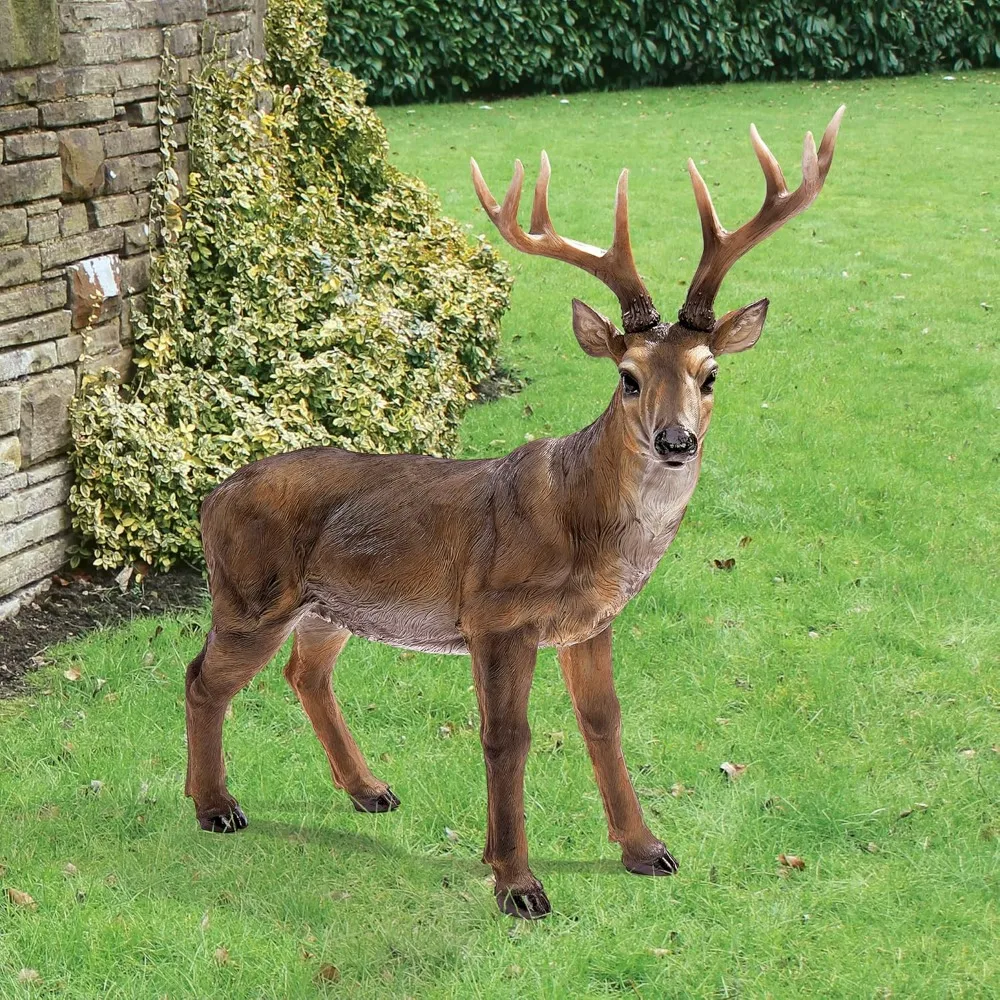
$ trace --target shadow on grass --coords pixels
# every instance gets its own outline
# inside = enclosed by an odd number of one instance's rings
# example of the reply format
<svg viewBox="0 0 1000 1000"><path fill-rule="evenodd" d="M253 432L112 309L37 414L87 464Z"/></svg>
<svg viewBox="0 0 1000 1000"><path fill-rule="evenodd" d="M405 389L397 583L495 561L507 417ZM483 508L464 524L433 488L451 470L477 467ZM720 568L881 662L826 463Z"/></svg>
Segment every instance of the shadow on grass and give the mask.
<svg viewBox="0 0 1000 1000"><path fill-rule="evenodd" d="M302 840L323 845L341 854L366 854L398 859L433 870L461 872L475 876L488 873L488 867L477 858L463 858L450 855L434 857L402 851L390 844L367 835L322 827L299 825L266 819L251 821L250 829L259 834L286 841ZM539 875L546 873L577 873L629 875L617 859L582 860L541 858L532 856L531 861L532 870Z"/></svg>

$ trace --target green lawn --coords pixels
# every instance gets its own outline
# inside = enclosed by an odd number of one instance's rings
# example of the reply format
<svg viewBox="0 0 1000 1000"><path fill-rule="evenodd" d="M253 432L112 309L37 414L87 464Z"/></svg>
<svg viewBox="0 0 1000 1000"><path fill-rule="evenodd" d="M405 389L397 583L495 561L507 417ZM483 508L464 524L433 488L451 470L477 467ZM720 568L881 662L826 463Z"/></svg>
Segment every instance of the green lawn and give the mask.
<svg viewBox="0 0 1000 1000"><path fill-rule="evenodd" d="M236 700L226 736L232 788L252 821L246 834L218 838L199 832L183 790L183 669L200 646L203 617L147 621L62 648L30 698L0 706L0 884L31 894L37 910L0 900L0 996L145 997L845 997L992 997L1000 995L1000 702L997 562L1000 267L1000 73L883 81L666 90L433 107L385 111L397 162L438 190L449 214L487 232L467 175L472 154L498 194L520 155L532 184L540 148L551 154L553 219L566 235L607 245L616 172L630 166L634 252L664 316L676 312L700 251L700 233L684 162L693 155L731 229L757 209L763 185L745 131L753 119L793 180L805 129L819 133L841 101L849 106L833 169L816 205L736 266L722 293L720 311L769 295L769 324L754 351L723 360L702 480L676 542L647 587L614 628L626 754L651 826L682 862L675 879L638 879L621 869L552 651L541 653L531 706L534 740L526 786L533 869L545 883L556 912L538 924L514 923L497 912L480 858L486 794L467 659L408 654L354 640L337 667L340 698L360 744L404 802L398 813L364 817L331 788L324 755L276 665ZM549 260L515 258L517 280L505 330L507 356L533 381L521 395L472 410L465 424L465 455L498 455L532 436L568 433L597 416L614 389L615 367L583 356L569 329L571 295L611 312L610 294L593 279ZM779 873L778 853L801 855L805 870ZM724 760L750 765L735 784L718 773ZM40 982L18 984L20 969L36 969ZM736 568L719 572L711 560L732 557Z"/></svg>

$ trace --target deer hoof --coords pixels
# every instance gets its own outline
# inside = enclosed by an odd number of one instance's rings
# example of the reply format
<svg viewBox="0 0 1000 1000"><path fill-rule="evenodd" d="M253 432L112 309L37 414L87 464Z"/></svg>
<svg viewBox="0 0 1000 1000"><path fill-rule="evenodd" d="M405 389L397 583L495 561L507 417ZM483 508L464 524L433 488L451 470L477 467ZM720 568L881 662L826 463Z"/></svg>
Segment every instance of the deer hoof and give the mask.
<svg viewBox="0 0 1000 1000"><path fill-rule="evenodd" d="M512 890L497 892L496 899L498 907L502 913L521 919L530 920L535 920L543 918L551 913L551 906L544 890L539 884L538 889L524 892L517 892Z"/></svg>
<svg viewBox="0 0 1000 1000"><path fill-rule="evenodd" d="M248 824L248 819L238 805L234 804L229 812L205 817L199 817L199 823L202 829L208 831L216 833L235 833L246 828Z"/></svg>
<svg viewBox="0 0 1000 1000"><path fill-rule="evenodd" d="M400 800L387 788L384 792L376 796L364 797L351 797L356 811L367 813L383 813L395 810L401 805Z"/></svg>
<svg viewBox="0 0 1000 1000"><path fill-rule="evenodd" d="M662 855L646 860L639 860L623 859L623 863L626 869L633 874L649 876L663 876L676 874L679 866L675 858L664 848Z"/></svg>

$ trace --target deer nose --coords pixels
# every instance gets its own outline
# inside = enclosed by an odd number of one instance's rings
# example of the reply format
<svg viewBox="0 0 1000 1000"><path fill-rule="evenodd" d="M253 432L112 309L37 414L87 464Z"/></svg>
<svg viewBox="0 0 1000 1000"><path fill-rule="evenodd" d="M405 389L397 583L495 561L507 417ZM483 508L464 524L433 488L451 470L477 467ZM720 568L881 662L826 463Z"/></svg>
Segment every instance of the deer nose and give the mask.
<svg viewBox="0 0 1000 1000"><path fill-rule="evenodd" d="M674 460L683 461L693 456L697 451L697 437L688 429L678 424L658 431L654 439L654 447L658 455Z"/></svg>

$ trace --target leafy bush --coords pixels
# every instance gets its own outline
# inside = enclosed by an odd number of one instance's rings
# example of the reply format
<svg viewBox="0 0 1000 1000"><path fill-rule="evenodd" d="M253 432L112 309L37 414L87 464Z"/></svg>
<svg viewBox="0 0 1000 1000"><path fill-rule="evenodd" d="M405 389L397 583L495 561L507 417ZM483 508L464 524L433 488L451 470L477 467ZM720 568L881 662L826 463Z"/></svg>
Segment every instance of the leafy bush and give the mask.
<svg viewBox="0 0 1000 1000"><path fill-rule="evenodd" d="M267 64L211 65L193 85L193 116L188 127L192 166L182 206L174 158L172 87L163 87L160 103L165 168L157 181L155 212L162 221L163 250L155 259L146 316L136 317L136 379L124 388L110 371L87 379L72 411L76 478L70 501L82 549L98 566L117 567L137 559L164 569L177 559L200 560L197 513L204 495L236 468L270 453L314 445L340 445L358 450L445 453L455 445L457 424L476 385L490 370L509 289L509 276L487 244L471 245L458 225L439 216L436 203L419 181L402 175L388 161L384 127L365 104L363 87L349 74L331 68L319 54L324 27L322 0L270 0Z"/></svg>
<svg viewBox="0 0 1000 1000"><path fill-rule="evenodd" d="M585 4L562 0L478 0L473 4L456 4L435 0L328 0L329 27L325 51L330 60L367 81L376 102L452 99L469 93L492 94L713 82L756 79L822 78L913 73L939 67L957 70L1000 63L1000 0L853 0L831 5L799 0L597 0Z"/></svg>

